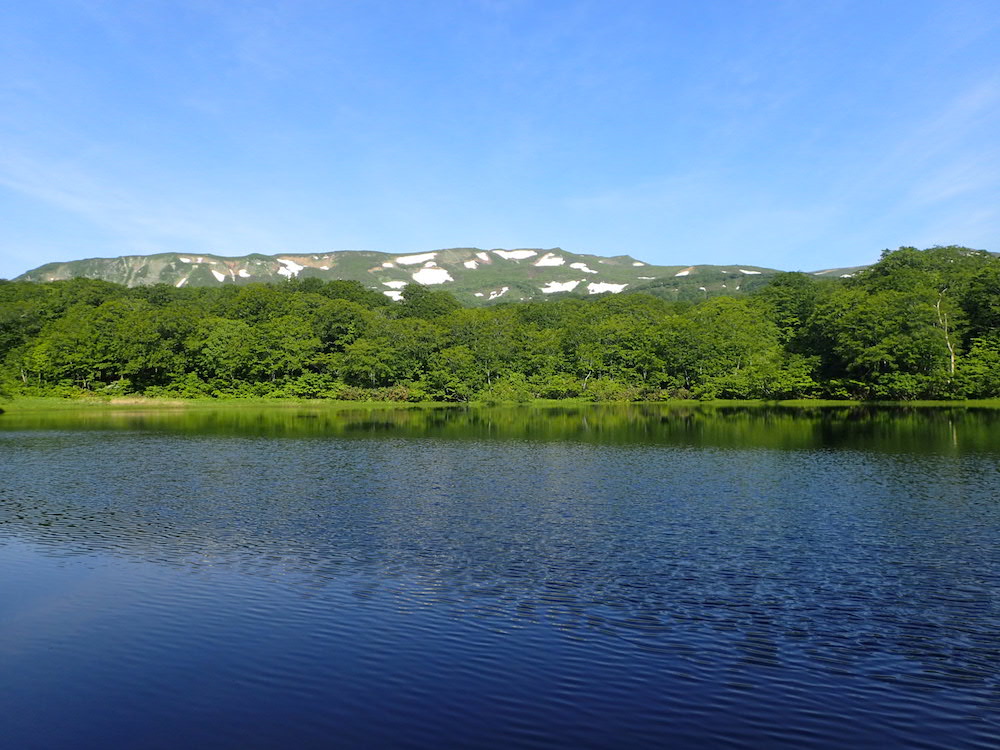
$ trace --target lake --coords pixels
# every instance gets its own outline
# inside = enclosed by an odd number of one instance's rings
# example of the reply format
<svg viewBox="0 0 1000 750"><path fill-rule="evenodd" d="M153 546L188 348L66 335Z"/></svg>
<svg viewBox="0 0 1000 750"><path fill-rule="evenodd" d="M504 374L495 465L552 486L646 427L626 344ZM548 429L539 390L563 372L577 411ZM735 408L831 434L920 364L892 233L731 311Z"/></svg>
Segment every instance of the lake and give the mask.
<svg viewBox="0 0 1000 750"><path fill-rule="evenodd" d="M917 409L627 406L341 411L303 408L9 413L0 417L0 727L4 746L19 748L346 747L996 748L1000 743L1000 411L953 408Z"/></svg>

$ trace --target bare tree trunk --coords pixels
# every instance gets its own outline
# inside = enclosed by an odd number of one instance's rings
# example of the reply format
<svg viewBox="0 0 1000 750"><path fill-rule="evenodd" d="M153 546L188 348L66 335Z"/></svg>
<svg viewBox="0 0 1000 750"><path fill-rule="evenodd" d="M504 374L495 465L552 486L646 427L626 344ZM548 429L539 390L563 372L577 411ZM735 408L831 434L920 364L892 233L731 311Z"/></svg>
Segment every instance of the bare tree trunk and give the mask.
<svg viewBox="0 0 1000 750"><path fill-rule="evenodd" d="M954 347L952 343L948 326L947 314L943 313L941 309L941 303L943 296L943 290L939 295L936 305L938 320L939 324L944 332L946 344L949 352L950 362L949 374L954 375L956 368L956 355Z"/></svg>

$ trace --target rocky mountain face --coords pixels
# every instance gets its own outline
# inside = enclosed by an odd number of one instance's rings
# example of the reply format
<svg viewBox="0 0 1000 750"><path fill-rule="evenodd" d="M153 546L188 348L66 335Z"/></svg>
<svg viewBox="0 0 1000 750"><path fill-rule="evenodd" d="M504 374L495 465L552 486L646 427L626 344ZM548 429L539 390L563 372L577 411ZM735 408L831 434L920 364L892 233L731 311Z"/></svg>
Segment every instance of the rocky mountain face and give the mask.
<svg viewBox="0 0 1000 750"><path fill-rule="evenodd" d="M406 255L361 251L346 251L312 254L249 255L236 257L166 253L50 263L23 274L16 280L51 281L81 277L101 279L129 286L168 284L176 287L275 282L295 278L341 279L357 281L394 299L400 299L402 287L413 282L447 290L466 304L542 299L556 295L588 295L629 291L648 291L661 296L695 299L709 294L738 293L758 284L778 271L750 265L657 266L626 256L606 257L570 253L560 249L502 249L454 248ZM848 275L856 269L833 269L816 273L819 277Z"/></svg>

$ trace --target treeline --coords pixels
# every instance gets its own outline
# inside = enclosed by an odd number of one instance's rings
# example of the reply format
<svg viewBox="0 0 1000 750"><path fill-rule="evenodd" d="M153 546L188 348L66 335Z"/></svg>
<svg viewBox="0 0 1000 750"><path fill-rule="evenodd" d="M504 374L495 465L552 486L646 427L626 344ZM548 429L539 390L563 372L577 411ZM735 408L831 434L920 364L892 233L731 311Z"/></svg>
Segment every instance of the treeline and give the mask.
<svg viewBox="0 0 1000 750"><path fill-rule="evenodd" d="M615 401L684 398L764 398L946 399L1000 397L1000 258L957 246L887 251L875 265L852 278L825 280L799 273L783 273L747 297L712 297L694 305L636 293L463 309L449 293L410 284L397 304L353 281L292 280L279 285L227 285L212 288L126 287L85 278L52 283L0 282L0 391L25 395L138 394L171 397L287 397L361 400L522 401L537 397Z"/></svg>

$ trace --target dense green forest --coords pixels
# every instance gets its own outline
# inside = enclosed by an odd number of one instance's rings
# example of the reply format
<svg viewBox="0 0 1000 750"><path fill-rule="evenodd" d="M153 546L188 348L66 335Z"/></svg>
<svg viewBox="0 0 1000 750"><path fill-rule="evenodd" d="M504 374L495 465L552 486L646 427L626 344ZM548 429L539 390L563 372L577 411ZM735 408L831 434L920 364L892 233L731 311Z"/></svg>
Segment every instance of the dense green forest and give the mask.
<svg viewBox="0 0 1000 750"><path fill-rule="evenodd" d="M942 399L1000 397L1000 257L959 247L886 250L879 262L851 278L824 280L801 273L783 273L747 296L714 296L693 304L636 293L464 308L448 293L410 284L398 304L354 281L292 280L278 285L230 284L215 288L126 287L87 278L48 283L0 281L0 392L12 395L139 395L171 397L279 397L414 401L524 401L534 398L583 398L599 401L659 400L677 398L765 398Z"/></svg>

